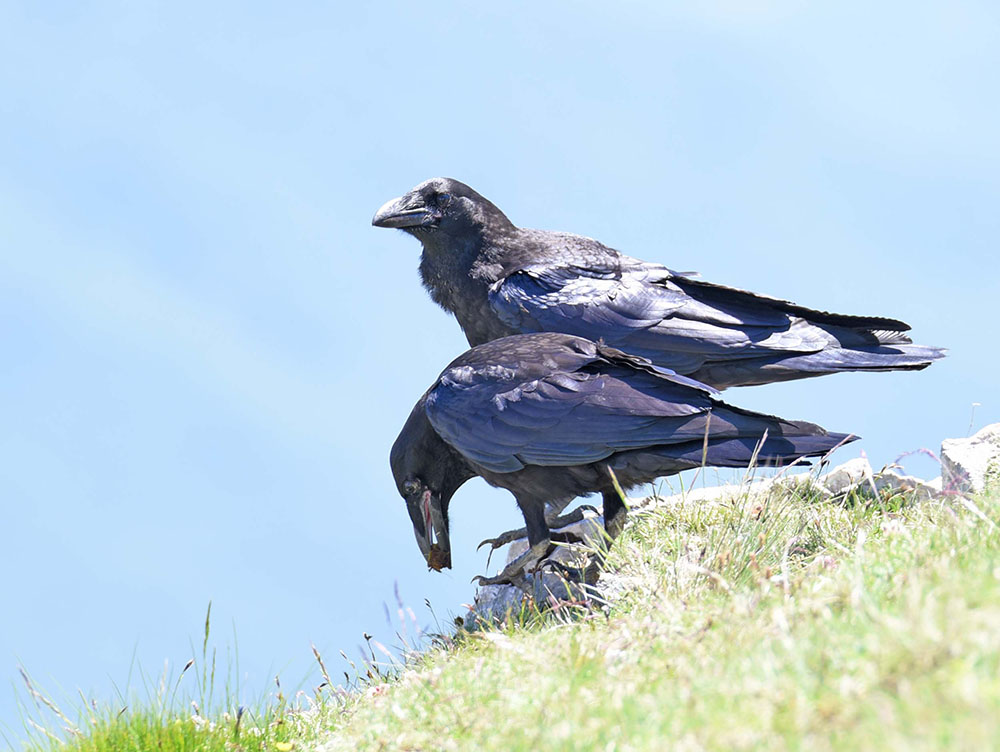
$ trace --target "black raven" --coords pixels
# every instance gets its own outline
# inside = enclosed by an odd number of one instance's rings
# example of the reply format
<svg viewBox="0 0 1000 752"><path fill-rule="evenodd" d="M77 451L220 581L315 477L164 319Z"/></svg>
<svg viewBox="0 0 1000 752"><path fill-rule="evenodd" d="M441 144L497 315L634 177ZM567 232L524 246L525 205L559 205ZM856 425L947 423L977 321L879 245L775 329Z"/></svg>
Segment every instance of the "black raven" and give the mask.
<svg viewBox="0 0 1000 752"><path fill-rule="evenodd" d="M380 208L371 222L377 226L403 229L424 245L420 269L424 285L438 304L455 315L471 346L512 334L554 331L596 339L718 388L769 383L846 371L920 370L945 354L942 349L911 344L905 322L885 318L841 315L808 309L787 301L702 281L692 273L677 273L661 265L628 257L590 238L565 233L518 228L495 205L464 184L453 179L434 178Z"/></svg>
<svg viewBox="0 0 1000 752"><path fill-rule="evenodd" d="M784 465L804 457L821 455L856 437L830 433L813 424L782 419L733 407L713 398L714 389L656 366L647 360L583 338L553 332L509 336L473 348L454 360L416 404L390 452L390 464L398 490L405 500L420 550L432 569L450 568L449 503L456 490L474 475L513 493L525 520L530 549L487 583L508 582L549 554L551 539L545 508L547 501L560 510L578 496L594 492L602 493L606 531L614 539L624 524L626 507L619 491L703 464L727 467L747 467L756 453L761 464Z"/></svg>

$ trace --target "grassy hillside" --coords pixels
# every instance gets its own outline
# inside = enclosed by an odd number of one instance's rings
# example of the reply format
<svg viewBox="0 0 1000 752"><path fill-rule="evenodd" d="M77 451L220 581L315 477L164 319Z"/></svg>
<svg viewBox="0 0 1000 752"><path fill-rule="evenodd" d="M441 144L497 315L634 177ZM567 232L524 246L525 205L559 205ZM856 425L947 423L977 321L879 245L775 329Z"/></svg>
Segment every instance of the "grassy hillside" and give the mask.
<svg viewBox="0 0 1000 752"><path fill-rule="evenodd" d="M404 668L377 671L353 693L335 693L308 713L291 713L277 705L258 711L235 738L233 716L209 722L140 711L99 718L70 745L81 750L168 749L316 749L677 750L774 748L841 749L994 749L1000 736L1000 529L1000 497L992 495L968 504L949 500L909 506L903 496L832 504L784 491L761 497L738 496L731 501L663 506L638 514L611 554L607 587L613 605L600 610L566 607L542 616L527 611L501 629L447 636Z"/></svg>

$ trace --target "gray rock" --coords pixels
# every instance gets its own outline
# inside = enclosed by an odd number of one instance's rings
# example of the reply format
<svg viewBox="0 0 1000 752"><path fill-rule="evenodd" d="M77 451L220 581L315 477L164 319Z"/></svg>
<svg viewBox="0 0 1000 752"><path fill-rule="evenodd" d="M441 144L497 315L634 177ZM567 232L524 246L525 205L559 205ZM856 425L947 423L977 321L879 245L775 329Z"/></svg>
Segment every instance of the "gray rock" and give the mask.
<svg viewBox="0 0 1000 752"><path fill-rule="evenodd" d="M516 585L487 585L477 588L473 605L464 618L464 626L471 630L490 624L499 624L512 619L516 622L520 619L530 615L536 609L543 609L557 604L580 603L591 601L603 602L596 587L568 582L565 578L552 571L542 571L523 576Z"/></svg>
<svg viewBox="0 0 1000 752"><path fill-rule="evenodd" d="M1000 423L995 423L984 428L971 437L963 439L947 439L942 442L941 454L943 485L945 491L969 495L982 492L988 485L1000 483Z"/></svg>
<svg viewBox="0 0 1000 752"><path fill-rule="evenodd" d="M940 478L930 481L925 481L916 477L903 475L892 472L883 472L874 478L874 484L876 489L881 492L886 491L906 495L910 497L912 501L918 502L927 501L942 496Z"/></svg>
<svg viewBox="0 0 1000 752"><path fill-rule="evenodd" d="M844 496L853 491L869 495L876 492L910 495L912 500L918 502L940 497L941 493L940 481L925 481L916 477L903 475L893 471L886 471L875 474L866 458L855 458L835 468L820 478L821 484L826 487L833 496Z"/></svg>
<svg viewBox="0 0 1000 752"><path fill-rule="evenodd" d="M690 489L685 492L662 497L652 496L641 499L629 499L629 511L664 507L668 508L682 504L728 501L735 498L762 493L768 490L779 479L771 478L765 478L742 483Z"/></svg>
<svg viewBox="0 0 1000 752"><path fill-rule="evenodd" d="M524 609L533 607L531 603L543 605L552 601L583 601L598 594L595 589L569 583L555 572L543 572L523 577L516 585L487 585L477 588L472 608L464 618L465 626L471 629L484 623L499 623L510 618L517 619ZM603 516L586 511L582 522L569 525L552 532L571 533L584 540L582 544L560 544L548 559L579 569L589 564L589 552L604 541ZM510 543L506 558L508 563L526 550L528 546L527 539L523 538Z"/></svg>
<svg viewBox="0 0 1000 752"><path fill-rule="evenodd" d="M855 458L836 467L820 478L820 482L833 495L837 496L844 495L864 484L870 488L874 481L872 469L867 459L863 458Z"/></svg>
<svg viewBox="0 0 1000 752"><path fill-rule="evenodd" d="M519 614L524 606L527 595L520 589L510 585L485 585L476 589L474 602L471 610L464 616L464 624L467 629L472 629L485 624L498 623L512 616Z"/></svg>
<svg viewBox="0 0 1000 752"><path fill-rule="evenodd" d="M829 500L836 495L818 478L808 473L804 473L777 478L774 482L773 487L786 489L802 496L811 495L823 500Z"/></svg>

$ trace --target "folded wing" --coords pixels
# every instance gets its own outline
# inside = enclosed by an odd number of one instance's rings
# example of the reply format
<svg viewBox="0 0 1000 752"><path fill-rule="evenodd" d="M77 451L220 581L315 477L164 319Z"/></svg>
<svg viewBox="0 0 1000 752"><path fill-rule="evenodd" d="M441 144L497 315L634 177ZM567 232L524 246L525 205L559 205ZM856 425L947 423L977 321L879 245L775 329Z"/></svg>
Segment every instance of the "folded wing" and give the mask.
<svg viewBox="0 0 1000 752"><path fill-rule="evenodd" d="M704 282L657 265L623 257L620 264L596 268L569 264L524 266L509 274L490 289L490 306L507 326L520 332L558 331L599 340L720 387L804 377L842 370L885 370L921 368L944 355L940 349L911 346L906 323L886 318L847 316L809 309L775 298Z"/></svg>
<svg viewBox="0 0 1000 752"><path fill-rule="evenodd" d="M502 473L518 471L527 465L566 466L602 461L615 453L698 443L706 439L746 438L756 441L767 430L779 436L784 428L795 434L802 425L732 408L712 400L708 387L692 386L689 380L634 365L628 358L602 357L600 347L594 356L582 358L572 370L555 370L525 378L516 364L505 365L502 373L494 360L489 364L460 363L446 370L428 394L425 407L429 420L440 436L460 453L487 470Z"/></svg>

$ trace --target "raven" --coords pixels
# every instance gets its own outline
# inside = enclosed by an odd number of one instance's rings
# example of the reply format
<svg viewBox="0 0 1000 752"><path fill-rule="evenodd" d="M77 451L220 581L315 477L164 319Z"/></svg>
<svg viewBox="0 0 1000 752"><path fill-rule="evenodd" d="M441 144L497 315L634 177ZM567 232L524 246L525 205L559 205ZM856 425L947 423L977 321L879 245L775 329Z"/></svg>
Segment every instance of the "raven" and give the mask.
<svg viewBox="0 0 1000 752"><path fill-rule="evenodd" d="M391 450L390 465L398 491L405 501L420 549L431 569L450 567L449 506L452 496L466 480L476 476L513 494L525 520L530 550L510 563L495 579L482 578L480 584L508 583L549 555L552 539L545 515L546 502L560 510L578 496L595 492L603 494L605 529L612 540L624 526L626 507L620 490L698 466L748 467L756 459L763 463L785 465L805 457L822 455L857 436L829 433L815 424L787 420L730 406L714 398L714 389L660 367L643 358L579 337L556 333L537 333L501 338L473 348L454 360L416 404Z"/></svg>
<svg viewBox="0 0 1000 752"><path fill-rule="evenodd" d="M454 179L434 178L382 206L371 221L374 226L402 229L422 242L421 276L433 300L455 315L472 347L507 335L547 331L567 333L602 341L720 389L812 377L843 371L919 370L945 355L943 349L914 345L906 334L908 324L888 318L842 315L808 309L787 301L703 281L693 273L683 273L627 256L592 239L565 233L515 227L497 207L468 186Z"/></svg>

